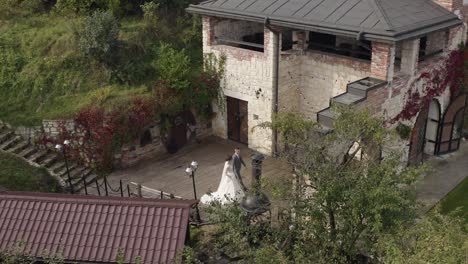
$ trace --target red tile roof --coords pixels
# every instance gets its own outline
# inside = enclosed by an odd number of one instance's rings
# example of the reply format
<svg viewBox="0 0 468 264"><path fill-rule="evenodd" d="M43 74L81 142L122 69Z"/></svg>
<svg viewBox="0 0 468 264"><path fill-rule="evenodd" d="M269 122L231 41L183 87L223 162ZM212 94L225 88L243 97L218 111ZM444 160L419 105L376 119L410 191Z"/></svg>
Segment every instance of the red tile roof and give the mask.
<svg viewBox="0 0 468 264"><path fill-rule="evenodd" d="M133 262L138 255L141 259L141 263L168 263L184 245L186 237L190 210L195 201L179 200L165 200L67 195L59 194L8 192L0 192L0 251L12 248L19 243L25 243L25 251L36 257L42 257L45 251L51 255L60 254L66 261L93 262L115 262L118 250L122 250L126 262Z"/></svg>

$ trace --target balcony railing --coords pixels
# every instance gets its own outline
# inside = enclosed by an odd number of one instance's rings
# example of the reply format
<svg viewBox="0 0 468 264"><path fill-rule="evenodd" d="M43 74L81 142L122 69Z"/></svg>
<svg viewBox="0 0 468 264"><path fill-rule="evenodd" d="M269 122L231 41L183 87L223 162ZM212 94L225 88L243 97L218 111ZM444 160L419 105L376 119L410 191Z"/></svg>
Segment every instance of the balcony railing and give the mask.
<svg viewBox="0 0 468 264"><path fill-rule="evenodd" d="M230 39L226 38L219 37L215 37L215 40L216 44L219 44L231 46L254 51L263 52L264 50L264 45L255 43L237 40Z"/></svg>
<svg viewBox="0 0 468 264"><path fill-rule="evenodd" d="M358 48L353 48L352 44L348 44L344 43L339 46L330 45L326 45L317 43L310 42L312 43L309 43L309 49L315 50L319 50L325 52L351 57L367 60L371 60L371 51L367 48L362 46L358 46Z"/></svg>

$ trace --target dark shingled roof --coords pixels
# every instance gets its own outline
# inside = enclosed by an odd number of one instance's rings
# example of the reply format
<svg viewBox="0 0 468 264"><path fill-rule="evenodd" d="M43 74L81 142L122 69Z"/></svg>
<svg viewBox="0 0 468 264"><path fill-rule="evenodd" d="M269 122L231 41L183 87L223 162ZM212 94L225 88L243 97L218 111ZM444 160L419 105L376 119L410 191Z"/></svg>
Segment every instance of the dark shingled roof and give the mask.
<svg viewBox="0 0 468 264"><path fill-rule="evenodd" d="M0 192L0 251L8 249L15 246L19 243L25 243L24 252L40 258L46 251L53 256L59 251L66 261L115 263L119 248L123 252L126 263L134 260L136 256L141 256L141 263L168 263L175 256L177 251L182 249L186 238L190 209L195 201L179 200L166 200L108 197L82 196L58 194Z"/></svg>
<svg viewBox="0 0 468 264"><path fill-rule="evenodd" d="M462 24L461 20L454 14L430 0L209 0L196 5L191 5L186 11L197 14L222 17L264 23L267 17L270 24L297 29L302 29L339 35L358 36L368 40L397 41L420 36L428 33Z"/></svg>

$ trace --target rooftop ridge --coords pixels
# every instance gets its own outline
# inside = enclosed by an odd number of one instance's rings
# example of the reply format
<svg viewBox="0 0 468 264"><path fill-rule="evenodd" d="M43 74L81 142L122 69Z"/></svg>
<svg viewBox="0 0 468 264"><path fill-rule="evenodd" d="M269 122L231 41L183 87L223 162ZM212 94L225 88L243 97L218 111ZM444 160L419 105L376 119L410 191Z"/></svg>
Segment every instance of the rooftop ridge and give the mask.
<svg viewBox="0 0 468 264"><path fill-rule="evenodd" d="M173 207L188 208L195 204L196 200L191 200L171 199L173 200L165 199L166 200L151 198L127 197L111 197L84 195L77 195L54 193L21 192L13 192L5 191L0 193L0 200L24 200L46 202L78 203L83 204L96 204L119 205L147 206L154 207Z"/></svg>
<svg viewBox="0 0 468 264"><path fill-rule="evenodd" d="M377 15L380 19L386 26L386 30L389 31L394 31L395 27L392 24L388 16L382 6L380 2L382 0L369 0L374 7L375 10Z"/></svg>

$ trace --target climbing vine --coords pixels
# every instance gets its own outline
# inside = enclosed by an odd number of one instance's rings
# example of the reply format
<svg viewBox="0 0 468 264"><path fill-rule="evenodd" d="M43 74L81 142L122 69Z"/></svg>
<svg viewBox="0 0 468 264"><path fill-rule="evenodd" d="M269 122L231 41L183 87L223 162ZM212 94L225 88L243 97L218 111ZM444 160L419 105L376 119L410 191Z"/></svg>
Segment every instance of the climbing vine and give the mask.
<svg viewBox="0 0 468 264"><path fill-rule="evenodd" d="M432 99L443 94L448 89L450 89L451 100L460 94L464 74L463 67L464 64L463 59L463 53L459 50L455 50L450 53L441 66L428 72L428 71L421 73L419 77L414 81L410 90L403 110L395 117L390 121L393 123L404 120L409 120L418 114L421 109L428 107ZM417 85L415 85L421 81L423 81L425 85L422 92L419 91Z"/></svg>

